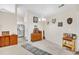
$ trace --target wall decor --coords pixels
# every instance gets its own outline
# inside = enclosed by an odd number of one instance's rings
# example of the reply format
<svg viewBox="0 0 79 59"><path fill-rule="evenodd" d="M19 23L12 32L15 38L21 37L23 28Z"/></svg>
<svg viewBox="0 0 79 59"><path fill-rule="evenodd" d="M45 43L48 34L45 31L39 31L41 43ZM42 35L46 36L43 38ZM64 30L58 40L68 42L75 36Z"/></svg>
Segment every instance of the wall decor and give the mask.
<svg viewBox="0 0 79 59"><path fill-rule="evenodd" d="M58 22L58 27L62 27L63 26L63 22Z"/></svg>
<svg viewBox="0 0 79 59"><path fill-rule="evenodd" d="M2 35L5 36L10 35L10 32L8 31L2 31Z"/></svg>
<svg viewBox="0 0 79 59"><path fill-rule="evenodd" d="M54 19L52 19L52 23L56 23L56 18Z"/></svg>
<svg viewBox="0 0 79 59"><path fill-rule="evenodd" d="M38 17L34 16L33 19L33 23L38 23Z"/></svg>
<svg viewBox="0 0 79 59"><path fill-rule="evenodd" d="M47 26L49 23L50 22L47 22Z"/></svg>
<svg viewBox="0 0 79 59"><path fill-rule="evenodd" d="M73 20L72 18L68 18L67 21L68 24L71 24Z"/></svg>

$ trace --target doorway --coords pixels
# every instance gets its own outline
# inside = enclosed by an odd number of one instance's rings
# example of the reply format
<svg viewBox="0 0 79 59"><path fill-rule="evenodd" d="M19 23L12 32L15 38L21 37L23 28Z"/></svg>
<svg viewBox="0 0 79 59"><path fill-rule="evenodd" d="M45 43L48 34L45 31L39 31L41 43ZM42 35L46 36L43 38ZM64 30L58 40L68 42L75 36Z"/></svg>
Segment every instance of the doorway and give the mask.
<svg viewBox="0 0 79 59"><path fill-rule="evenodd" d="M25 39L25 28L24 24L18 24L17 27L18 38L19 40L18 39L19 43L20 43L24 41Z"/></svg>

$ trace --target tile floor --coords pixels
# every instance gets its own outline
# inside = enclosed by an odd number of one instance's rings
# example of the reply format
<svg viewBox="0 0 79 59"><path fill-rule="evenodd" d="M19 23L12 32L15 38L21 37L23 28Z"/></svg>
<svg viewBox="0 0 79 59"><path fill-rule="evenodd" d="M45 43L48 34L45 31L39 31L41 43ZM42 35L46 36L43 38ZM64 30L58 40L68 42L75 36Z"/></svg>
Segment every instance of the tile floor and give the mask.
<svg viewBox="0 0 79 59"><path fill-rule="evenodd" d="M50 42L46 40L42 40L42 41L35 42L31 42L29 43L36 47L48 52L54 55L72 55L73 53L64 49L61 48L57 45ZM20 45L20 43L17 45L16 45L5 47L0 48L0 55L33 55L33 54L22 47L21 46L22 44L26 44L25 40L23 43L22 41Z"/></svg>
<svg viewBox="0 0 79 59"><path fill-rule="evenodd" d="M28 55L26 54L30 55L33 53L31 53L20 46L15 45L13 46L4 47L0 48L0 55Z"/></svg>
<svg viewBox="0 0 79 59"><path fill-rule="evenodd" d="M71 55L75 54L71 52L60 47L54 43L52 43L46 40L41 40L43 41L40 41L32 43L31 44L36 47L48 52L54 55Z"/></svg>

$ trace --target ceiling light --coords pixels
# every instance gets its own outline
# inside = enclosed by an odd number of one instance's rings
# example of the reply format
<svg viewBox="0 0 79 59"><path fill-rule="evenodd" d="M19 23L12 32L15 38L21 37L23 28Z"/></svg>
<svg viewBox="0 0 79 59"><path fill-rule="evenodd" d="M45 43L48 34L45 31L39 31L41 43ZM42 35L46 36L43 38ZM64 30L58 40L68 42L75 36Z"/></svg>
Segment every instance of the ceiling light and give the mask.
<svg viewBox="0 0 79 59"><path fill-rule="evenodd" d="M46 21L46 18L42 18L42 21Z"/></svg>

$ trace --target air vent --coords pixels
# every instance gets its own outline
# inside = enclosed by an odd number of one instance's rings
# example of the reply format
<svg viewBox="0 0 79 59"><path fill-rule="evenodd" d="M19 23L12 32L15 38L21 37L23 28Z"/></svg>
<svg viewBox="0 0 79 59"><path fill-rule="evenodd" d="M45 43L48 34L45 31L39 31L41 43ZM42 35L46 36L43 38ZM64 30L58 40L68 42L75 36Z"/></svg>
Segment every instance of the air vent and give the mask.
<svg viewBox="0 0 79 59"><path fill-rule="evenodd" d="M60 8L64 6L64 4L62 4L57 7Z"/></svg>

